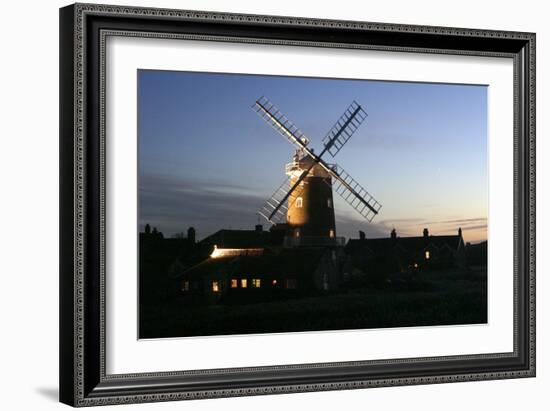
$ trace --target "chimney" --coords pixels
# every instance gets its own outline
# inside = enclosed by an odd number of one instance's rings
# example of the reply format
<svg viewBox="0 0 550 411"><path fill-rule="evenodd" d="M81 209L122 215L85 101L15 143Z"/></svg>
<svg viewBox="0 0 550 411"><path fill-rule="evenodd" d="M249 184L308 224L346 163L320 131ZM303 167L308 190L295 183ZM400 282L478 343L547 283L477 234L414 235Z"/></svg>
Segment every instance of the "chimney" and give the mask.
<svg viewBox="0 0 550 411"><path fill-rule="evenodd" d="M193 227L189 227L187 231L187 237L188 241L194 244L196 239L196 233L194 228Z"/></svg>
<svg viewBox="0 0 550 411"><path fill-rule="evenodd" d="M255 224L255 231L258 232L262 232L263 230L263 226L261 224L257 224L256 226Z"/></svg>
<svg viewBox="0 0 550 411"><path fill-rule="evenodd" d="M429 236L429 232L427 228L424 228L423 232L423 236L426 241L428 240Z"/></svg>
<svg viewBox="0 0 550 411"><path fill-rule="evenodd" d="M359 233L359 238L360 240L364 240L366 239L365 232L360 230Z"/></svg>
<svg viewBox="0 0 550 411"><path fill-rule="evenodd" d="M393 228L390 235L392 239L396 239L397 237L396 231L395 228Z"/></svg>

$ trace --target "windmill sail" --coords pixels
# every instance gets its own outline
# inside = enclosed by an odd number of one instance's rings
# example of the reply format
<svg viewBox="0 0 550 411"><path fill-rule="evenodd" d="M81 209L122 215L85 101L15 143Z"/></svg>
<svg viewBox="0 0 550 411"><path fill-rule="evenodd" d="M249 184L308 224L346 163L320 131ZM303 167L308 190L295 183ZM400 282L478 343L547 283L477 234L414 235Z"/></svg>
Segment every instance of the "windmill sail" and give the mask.
<svg viewBox="0 0 550 411"><path fill-rule="evenodd" d="M366 113L358 103L354 101L346 110L323 139L323 143L325 147L325 151L328 151L333 158L347 142L353 134L365 119L368 115Z"/></svg>
<svg viewBox="0 0 550 411"><path fill-rule="evenodd" d="M301 178L293 185L291 185L291 177L289 176L277 189L271 197L266 202L257 213L271 223L276 224L286 222L286 218L288 209L293 203L297 197L299 197L304 188L300 184Z"/></svg>
<svg viewBox="0 0 550 411"><path fill-rule="evenodd" d="M335 191L350 205L369 222L371 221L381 208L381 204L376 200L357 182L342 168L338 166L338 170L331 172L334 181L331 183L327 181L327 184L332 185Z"/></svg>
<svg viewBox="0 0 550 411"><path fill-rule="evenodd" d="M260 97L251 108L278 132L292 143L301 148L305 146L309 143L309 139L284 115L265 97Z"/></svg>

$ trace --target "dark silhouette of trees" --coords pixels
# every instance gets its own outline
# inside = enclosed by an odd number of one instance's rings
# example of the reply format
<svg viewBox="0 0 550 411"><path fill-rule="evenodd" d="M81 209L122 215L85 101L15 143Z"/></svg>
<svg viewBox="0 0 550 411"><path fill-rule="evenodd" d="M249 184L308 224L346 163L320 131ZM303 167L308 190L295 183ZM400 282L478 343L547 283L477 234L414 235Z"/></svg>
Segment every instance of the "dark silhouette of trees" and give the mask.
<svg viewBox="0 0 550 411"><path fill-rule="evenodd" d="M164 238L163 233L159 231L158 231L156 227L153 227L151 235L157 238L161 238L160 239Z"/></svg>
<svg viewBox="0 0 550 411"><path fill-rule="evenodd" d="M185 231L164 238L163 233L156 227L146 224L145 231L140 233L139 254L139 281L140 309L142 314L148 310L154 310L161 304L171 299L180 297L179 286L179 276L187 268L204 259L197 244L185 236Z"/></svg>

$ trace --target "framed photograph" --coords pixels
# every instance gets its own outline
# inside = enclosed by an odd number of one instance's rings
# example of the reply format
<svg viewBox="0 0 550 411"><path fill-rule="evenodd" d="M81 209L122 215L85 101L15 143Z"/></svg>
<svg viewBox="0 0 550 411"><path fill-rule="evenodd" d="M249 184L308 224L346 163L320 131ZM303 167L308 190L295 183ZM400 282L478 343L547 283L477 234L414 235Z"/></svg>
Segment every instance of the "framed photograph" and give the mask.
<svg viewBox="0 0 550 411"><path fill-rule="evenodd" d="M60 193L61 215L60 322L60 400L68 405L82 406L529 377L535 376L535 33L529 33L82 4L60 9Z"/></svg>

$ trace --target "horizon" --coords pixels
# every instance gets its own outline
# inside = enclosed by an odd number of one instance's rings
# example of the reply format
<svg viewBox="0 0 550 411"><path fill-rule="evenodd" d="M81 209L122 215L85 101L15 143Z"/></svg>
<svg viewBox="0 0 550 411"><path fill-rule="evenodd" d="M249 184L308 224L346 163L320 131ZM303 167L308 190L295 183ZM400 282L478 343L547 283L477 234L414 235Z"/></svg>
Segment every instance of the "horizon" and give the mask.
<svg viewBox="0 0 550 411"><path fill-rule="evenodd" d="M359 230L364 231L367 238L386 238L394 227L399 237L420 236L424 227L433 235L456 234L462 227L464 242L476 243L487 240L488 179L487 166L487 88L480 85L459 85L369 80L354 80L231 74L138 70L139 200L139 231L148 223L169 237L194 226L199 240L221 229L252 229L259 223L269 230L267 222L258 220L257 211L285 178L284 167L294 153L293 146L259 118L250 108L257 98L265 94L310 140L310 146L319 148L323 137L353 100L362 105L369 116L334 159L327 156L325 160L341 165L382 204L380 214L369 224L335 194L336 231L338 236L357 239Z"/></svg>
<svg viewBox="0 0 550 411"><path fill-rule="evenodd" d="M163 230L157 230L162 234L165 239L188 239L187 230L172 233L168 236L164 236ZM196 235L196 242L200 242L210 236L215 234L219 231L223 230L234 231L254 231L255 227L250 228L234 229L222 228L215 232L209 234L200 238ZM399 235L399 231L396 228L396 234L398 239L401 238L422 237L422 233L418 235L403 236ZM489 241L486 239L482 240L476 241L464 241L465 244L478 244ZM377 240L381 239L390 238L389 234L385 237L366 237L365 240ZM359 239L359 229L357 232L357 237L350 237L342 236L347 241L353 239ZM451 235L449 234L441 234L429 232L429 236ZM269 228L266 228L262 223L262 229L264 232L269 231ZM145 230L139 230L141 234L145 233ZM158 228L154 227L149 224L151 229ZM457 231L455 235L458 235L458 227ZM190 228L195 228L191 226Z"/></svg>

